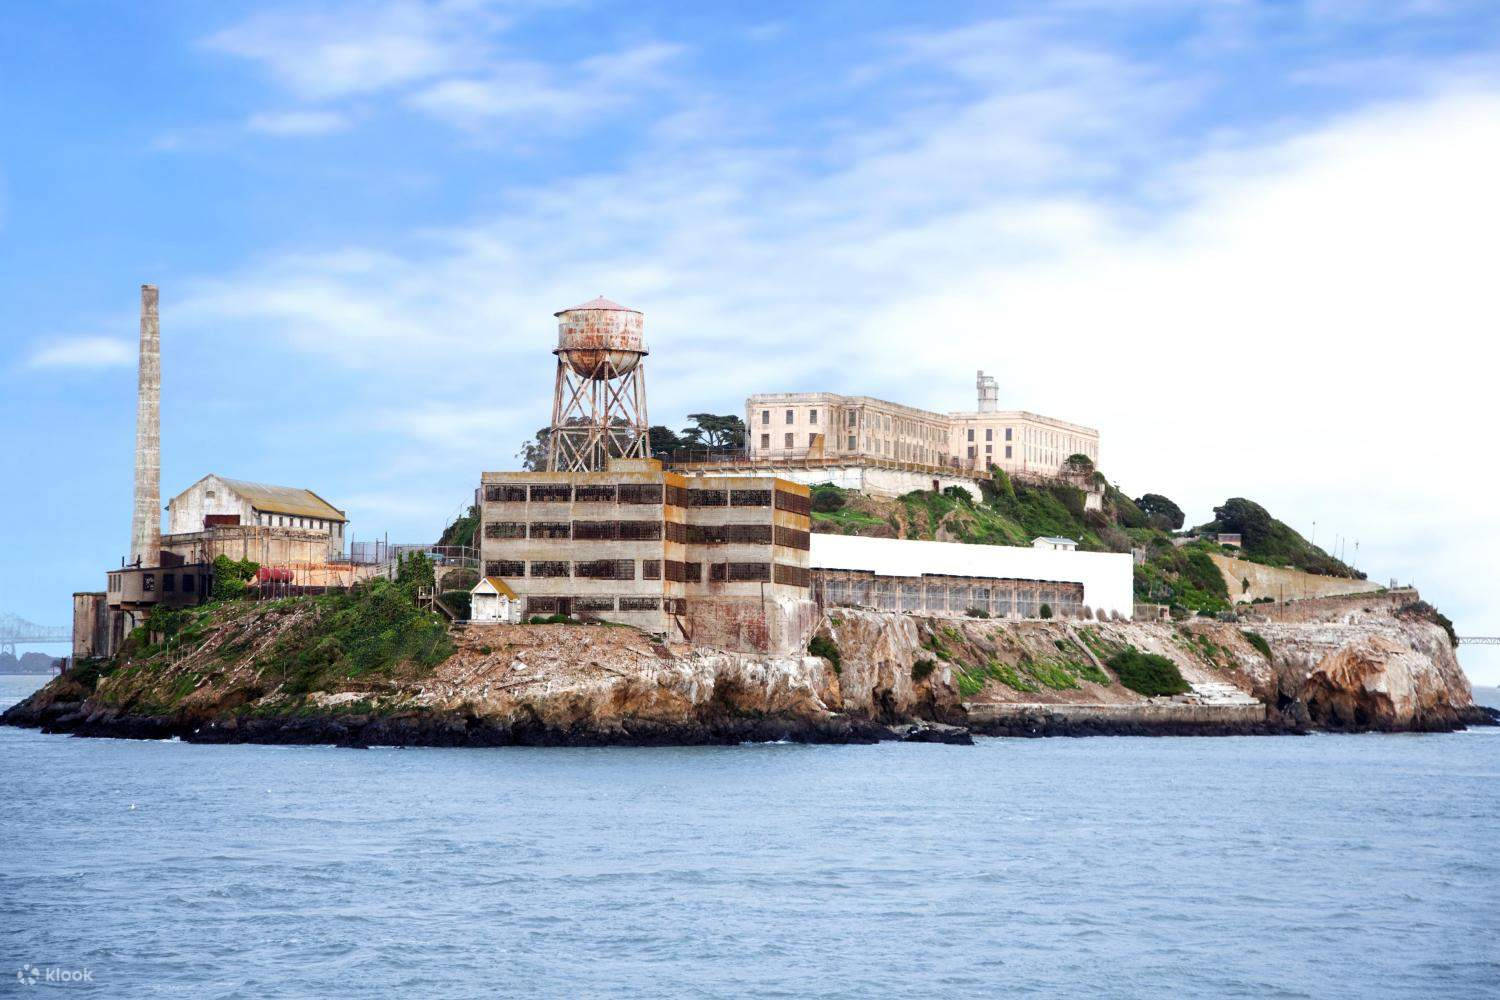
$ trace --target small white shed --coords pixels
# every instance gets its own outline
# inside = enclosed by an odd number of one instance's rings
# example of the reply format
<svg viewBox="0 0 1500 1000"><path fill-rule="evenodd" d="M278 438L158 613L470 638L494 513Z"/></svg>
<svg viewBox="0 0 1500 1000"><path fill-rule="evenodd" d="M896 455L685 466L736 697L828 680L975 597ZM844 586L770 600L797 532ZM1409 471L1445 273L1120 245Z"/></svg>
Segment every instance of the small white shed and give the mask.
<svg viewBox="0 0 1500 1000"><path fill-rule="evenodd" d="M519 623L521 610L519 598L504 580L497 577L484 577L472 588L470 618L475 622Z"/></svg>
<svg viewBox="0 0 1500 1000"><path fill-rule="evenodd" d="M1071 538L1052 536L1044 536L1034 539L1032 548L1062 551L1076 551L1078 542Z"/></svg>

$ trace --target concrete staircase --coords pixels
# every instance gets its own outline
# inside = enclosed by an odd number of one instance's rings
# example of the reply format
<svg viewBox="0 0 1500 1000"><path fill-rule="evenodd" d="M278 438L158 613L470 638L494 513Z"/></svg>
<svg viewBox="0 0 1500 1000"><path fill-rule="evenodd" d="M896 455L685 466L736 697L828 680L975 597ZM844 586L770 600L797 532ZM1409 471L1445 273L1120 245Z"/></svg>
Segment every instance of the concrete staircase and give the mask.
<svg viewBox="0 0 1500 1000"><path fill-rule="evenodd" d="M1218 681L1207 681L1203 682L1190 682L1192 689L1191 697L1199 704L1219 706L1238 705L1252 705L1259 704L1257 699L1232 684Z"/></svg>

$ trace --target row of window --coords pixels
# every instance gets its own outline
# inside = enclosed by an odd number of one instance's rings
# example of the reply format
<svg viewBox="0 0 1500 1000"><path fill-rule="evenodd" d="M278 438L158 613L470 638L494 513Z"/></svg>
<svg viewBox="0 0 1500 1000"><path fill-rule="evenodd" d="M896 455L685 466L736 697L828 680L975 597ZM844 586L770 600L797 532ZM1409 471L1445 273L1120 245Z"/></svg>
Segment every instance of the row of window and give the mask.
<svg viewBox="0 0 1500 1000"><path fill-rule="evenodd" d="M342 523L316 518L301 517L277 514L272 514L256 511L256 519L258 524L264 526L274 526L287 527L326 531L331 534L342 535Z"/></svg>
<svg viewBox="0 0 1500 1000"><path fill-rule="evenodd" d="M756 524L703 525L654 520L646 521L500 522L486 522L483 536L488 539L550 539L649 541L663 540L688 545L744 544L773 544L806 551L810 546L809 532L778 525Z"/></svg>
<svg viewBox="0 0 1500 1000"><path fill-rule="evenodd" d="M654 597L620 596L591 596L584 597L546 596L530 596L526 598L526 615L551 615L563 612L569 613L626 612L661 611L664 605L669 614L686 614L686 601L681 599Z"/></svg>
<svg viewBox="0 0 1500 1000"><path fill-rule="evenodd" d="M485 562L485 575L506 578L563 578L609 580L634 580L703 583L703 563L671 560L640 560L640 576L636 575L636 560L550 561L490 560ZM708 565L708 581L713 582L773 582L806 588L811 585L810 571L804 567L768 562L715 562Z"/></svg>
<svg viewBox="0 0 1500 1000"><path fill-rule="evenodd" d="M194 594L198 592L198 573L183 573L161 572L161 591L166 594L179 592L179 577L181 593ZM157 590L158 574L154 572L142 573L142 591L153 593ZM108 589L112 594L122 591L122 574L110 573L107 578ZM206 582L203 589L207 587Z"/></svg>
<svg viewBox="0 0 1500 1000"><path fill-rule="evenodd" d="M807 498L794 494L764 489L687 489L682 487L658 484L584 485L575 486L566 484L491 484L484 487L484 500L491 503L528 502L536 503L603 502L623 504L663 504L681 507L737 506L750 507L768 507L774 505L779 509L794 511L808 503Z"/></svg>

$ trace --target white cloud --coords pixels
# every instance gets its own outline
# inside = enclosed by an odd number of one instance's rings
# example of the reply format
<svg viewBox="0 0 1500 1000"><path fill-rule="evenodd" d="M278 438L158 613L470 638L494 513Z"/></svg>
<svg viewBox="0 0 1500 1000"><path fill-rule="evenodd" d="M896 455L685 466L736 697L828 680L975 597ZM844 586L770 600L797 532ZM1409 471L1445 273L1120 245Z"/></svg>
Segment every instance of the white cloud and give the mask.
<svg viewBox="0 0 1500 1000"><path fill-rule="evenodd" d="M26 362L26 366L33 369L78 368L104 368L134 364L136 356L135 348L129 343L108 337L74 337L51 340L37 346Z"/></svg>
<svg viewBox="0 0 1500 1000"><path fill-rule="evenodd" d="M247 127L250 131L279 136L305 136L320 135L347 130L351 124L349 117L339 112L311 110L264 112L253 114L247 121Z"/></svg>

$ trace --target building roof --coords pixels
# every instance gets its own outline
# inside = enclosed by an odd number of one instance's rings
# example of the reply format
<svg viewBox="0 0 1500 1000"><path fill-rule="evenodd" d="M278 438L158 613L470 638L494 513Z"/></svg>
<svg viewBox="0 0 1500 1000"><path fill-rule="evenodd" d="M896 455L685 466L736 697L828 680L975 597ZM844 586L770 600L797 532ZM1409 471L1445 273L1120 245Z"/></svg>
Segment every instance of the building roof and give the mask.
<svg viewBox="0 0 1500 1000"><path fill-rule="evenodd" d="M483 578L470 593L477 592L482 585L489 585L498 594L514 600L518 599L517 595L509 585L501 578L492 576Z"/></svg>
<svg viewBox="0 0 1500 1000"><path fill-rule="evenodd" d="M1076 546L1078 543L1076 539L1060 536L1042 536L1033 540L1033 545L1037 542L1044 542Z"/></svg>
<svg viewBox="0 0 1500 1000"><path fill-rule="evenodd" d="M639 310L629 308L606 298L601 295L592 300L558 312L553 315L559 316L566 312L581 311L585 310L639 312Z"/></svg>
<svg viewBox="0 0 1500 1000"><path fill-rule="evenodd" d="M333 521L343 522L347 520L344 514L315 493L310 490L249 482L215 476L227 487L242 497L256 509L265 512L317 518Z"/></svg>

